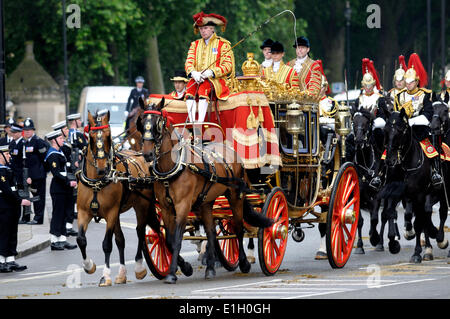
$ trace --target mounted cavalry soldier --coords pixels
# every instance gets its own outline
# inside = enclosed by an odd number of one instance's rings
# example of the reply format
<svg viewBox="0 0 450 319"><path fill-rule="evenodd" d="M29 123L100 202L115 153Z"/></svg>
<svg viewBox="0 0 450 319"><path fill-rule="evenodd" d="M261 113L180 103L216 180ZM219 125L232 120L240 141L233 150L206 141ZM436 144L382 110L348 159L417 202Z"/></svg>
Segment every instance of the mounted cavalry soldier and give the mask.
<svg viewBox="0 0 450 319"><path fill-rule="evenodd" d="M299 87L301 91L306 91L310 94L314 96L318 96L320 92L321 84L321 76L320 65L314 60L309 57L310 47L310 42L307 37L302 36L297 38L293 46L296 50L296 58L288 62L287 65L293 67L296 72L298 76L299 82Z"/></svg>
<svg viewBox="0 0 450 319"><path fill-rule="evenodd" d="M381 85L375 68L372 61L365 57L362 61L362 71L363 77L361 82L362 88L360 96L356 100L351 112L353 116L360 110L363 109L372 114L374 118L373 127L372 127L376 145L380 150L383 146L383 141L384 137L382 129L384 128L386 121L387 114L385 114L387 109L385 99L379 92ZM354 144L354 134L349 134L346 141L347 149L347 160L353 161L355 153ZM377 88L377 93L374 89Z"/></svg>
<svg viewBox="0 0 450 319"><path fill-rule="evenodd" d="M204 122L209 102L213 96L220 100L227 100L230 93L230 91L225 82L227 75L234 73L234 56L232 51L230 42L216 34L216 26L220 26L224 32L228 21L223 17L217 14L206 14L202 12L193 15L194 25L194 34L200 32L201 38L191 43L187 56L185 64L185 70L190 80L187 85L186 98L187 109L190 122ZM195 116L197 109L197 97L198 99L198 120L195 121Z"/></svg>
<svg viewBox="0 0 450 319"><path fill-rule="evenodd" d="M145 100L149 95L149 91L145 88L143 86L145 82L144 78L141 76L137 76L135 80L136 86L136 87L131 90L127 103L126 110L128 112L126 122L125 131L129 126L129 122L136 112L136 107L139 107L139 98L141 97Z"/></svg>
<svg viewBox="0 0 450 319"><path fill-rule="evenodd" d="M64 137L60 129L51 132L46 135L47 140L51 143L51 146L46 154L45 161L47 169L52 173L53 177L50 186L50 193L52 200L52 217L50 225L51 243L51 250L75 249L77 246L68 243L66 237L67 233L66 228L66 219L67 211L73 208L73 188L76 187L77 183L68 173L67 166L67 160L61 148L64 142Z"/></svg>
<svg viewBox="0 0 450 319"><path fill-rule="evenodd" d="M189 80L187 79L186 72L184 71L178 70L180 71L176 71L174 77L170 79L173 83L175 90L169 94L175 99L180 100L184 100L186 92L186 85Z"/></svg>
<svg viewBox="0 0 450 319"><path fill-rule="evenodd" d="M271 53L273 64L270 66L262 69L262 75L269 79L274 81L280 84L287 84L291 88L299 88L298 76L294 69L288 65L284 64L283 59L285 53L284 46L280 42L276 41L271 45Z"/></svg>
<svg viewBox="0 0 450 319"><path fill-rule="evenodd" d="M394 111L398 111L404 109L409 119L409 124L412 128L414 138L421 143L422 149L426 152L432 152L435 150L429 140L429 124L433 116L432 97L432 91L424 88L428 82L427 74L418 55L414 52L410 57L408 63L408 69L405 74L406 88L400 91L396 96L394 102ZM433 186L438 186L442 184L442 177L439 173L438 167L439 163L439 156L436 156L432 162L432 166L431 179ZM376 176L371 182L371 185L377 188L381 185L381 181L380 176Z"/></svg>
<svg viewBox="0 0 450 319"><path fill-rule="evenodd" d="M16 182L14 178L14 171L8 166L10 158L8 145L4 145L0 147L0 272L5 273L15 271L22 271L28 268L26 266L17 264L15 261L15 257L17 254L17 247L18 223L20 216L21 205L24 206L30 206L31 204L30 200L23 199L19 196Z"/></svg>
<svg viewBox="0 0 450 319"><path fill-rule="evenodd" d="M400 54L399 59L399 64L400 64L399 68L395 71L393 79L393 87L392 89L388 91L388 95L387 96L390 100L391 101L386 101L393 105L395 97L399 92L405 88L406 84L404 77L405 73L407 69L404 56Z"/></svg>

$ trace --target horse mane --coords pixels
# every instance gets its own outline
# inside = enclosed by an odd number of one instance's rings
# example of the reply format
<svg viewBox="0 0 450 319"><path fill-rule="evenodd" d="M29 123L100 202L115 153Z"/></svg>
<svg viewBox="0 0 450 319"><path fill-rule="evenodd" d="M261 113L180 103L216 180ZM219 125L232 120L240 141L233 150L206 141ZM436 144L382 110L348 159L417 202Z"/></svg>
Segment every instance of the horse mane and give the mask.
<svg viewBox="0 0 450 319"><path fill-rule="evenodd" d="M360 108L354 113L353 117L357 116L356 115L360 114L372 121L374 120L374 117L372 113L366 109L362 108Z"/></svg>

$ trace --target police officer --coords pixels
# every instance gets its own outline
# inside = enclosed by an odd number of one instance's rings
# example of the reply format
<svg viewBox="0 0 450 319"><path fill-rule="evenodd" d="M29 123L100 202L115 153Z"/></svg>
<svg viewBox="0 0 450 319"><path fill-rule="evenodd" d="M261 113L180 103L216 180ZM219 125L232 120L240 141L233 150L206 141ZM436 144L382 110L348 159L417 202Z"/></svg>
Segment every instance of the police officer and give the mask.
<svg viewBox="0 0 450 319"><path fill-rule="evenodd" d="M72 164L72 154L73 150L71 144L67 143L67 139L69 134L69 130L67 127L67 121L62 121L53 125L52 128L55 131L61 131L63 138L64 136L64 141L60 148L60 149L64 154L66 158L66 168L69 175L70 173L75 181L75 172L76 168ZM65 223L67 236L76 236L79 234L73 230L74 210L75 201L76 197L76 193L73 189L71 199L71 203L68 203L66 207L67 208L66 213Z"/></svg>
<svg viewBox="0 0 450 319"><path fill-rule="evenodd" d="M145 81L143 77L142 76L138 76L135 80L136 86L137 87L132 90L131 91L127 102L126 111L128 112L125 129L128 129L130 119L134 116L135 112L132 111L136 109L135 108L139 106L139 97L141 97L145 100L148 96L149 95L149 91L143 87Z"/></svg>
<svg viewBox="0 0 450 319"><path fill-rule="evenodd" d="M64 142L64 137L60 129L49 133L45 136L51 145L46 155L45 160L46 166L53 176L50 186L50 193L52 200L52 217L50 225L51 243L51 250L74 249L78 247L67 242L67 234L65 224L67 210L71 208L67 206L73 206L73 188L77 185L76 181L68 176L67 167L67 161L65 156L61 149Z"/></svg>
<svg viewBox="0 0 450 319"><path fill-rule="evenodd" d="M1 138L0 139L0 146L5 145L9 145L9 144L13 139L13 138L10 132L12 124L14 124L14 119L10 117L5 125L4 129L7 135Z"/></svg>
<svg viewBox="0 0 450 319"><path fill-rule="evenodd" d="M10 163L10 167L14 174L15 181L17 185L18 189L23 189L23 167L24 169L23 162L24 164L23 155L23 146L22 127L15 123L12 123L10 131L14 140L9 144ZM30 220L30 214L23 210L22 218L20 219L19 224L27 224Z"/></svg>
<svg viewBox="0 0 450 319"><path fill-rule="evenodd" d="M42 139L35 135L35 127L31 118L27 118L24 122L23 132L24 140L24 144L23 146L25 154L25 165L28 169L29 175L26 182L30 185L30 189L34 197L35 196L39 196L40 200L33 202L35 217L28 224L34 225L37 224L42 224L44 219L45 202L46 194L46 172L44 166L44 161L48 148L48 144Z"/></svg>
<svg viewBox="0 0 450 319"><path fill-rule="evenodd" d="M20 209L21 205L30 206L31 202L25 199L21 199L18 193L17 186L13 176L13 172L8 165L10 158L8 145L0 146L0 272L24 271L27 267L27 266L16 264L15 257L17 254L17 244L18 222L20 215Z"/></svg>

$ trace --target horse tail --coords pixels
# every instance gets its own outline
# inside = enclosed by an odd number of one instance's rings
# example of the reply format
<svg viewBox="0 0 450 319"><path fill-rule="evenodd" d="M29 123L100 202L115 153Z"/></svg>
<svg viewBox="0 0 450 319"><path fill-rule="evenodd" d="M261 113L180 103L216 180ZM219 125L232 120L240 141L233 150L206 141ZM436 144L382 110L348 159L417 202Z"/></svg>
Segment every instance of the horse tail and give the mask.
<svg viewBox="0 0 450 319"><path fill-rule="evenodd" d="M262 228L266 228L272 226L274 222L273 219L267 217L260 213L257 213L254 209L250 202L245 196L245 194L244 193L243 210L243 217L245 222L252 226ZM247 175L245 171L244 172L244 181L248 184L246 185L250 185L250 183Z"/></svg>

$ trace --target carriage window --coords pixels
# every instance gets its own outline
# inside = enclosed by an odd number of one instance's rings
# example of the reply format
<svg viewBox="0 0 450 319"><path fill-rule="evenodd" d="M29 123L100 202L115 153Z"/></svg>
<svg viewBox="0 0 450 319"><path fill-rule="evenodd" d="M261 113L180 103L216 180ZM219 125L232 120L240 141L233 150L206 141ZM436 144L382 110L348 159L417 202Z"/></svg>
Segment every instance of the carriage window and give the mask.
<svg viewBox="0 0 450 319"><path fill-rule="evenodd" d="M283 152L290 155L294 153L293 148L293 135L289 134L286 128L286 124L281 122L279 135L280 141L280 145ZM305 136L308 136L309 132L309 128L308 113L306 112L304 113L305 121L305 126L306 128L305 135L301 134L298 134L299 146L299 150L298 150L300 154L308 154L308 139L305 139ZM286 120L286 112L279 112L279 116L280 120Z"/></svg>

